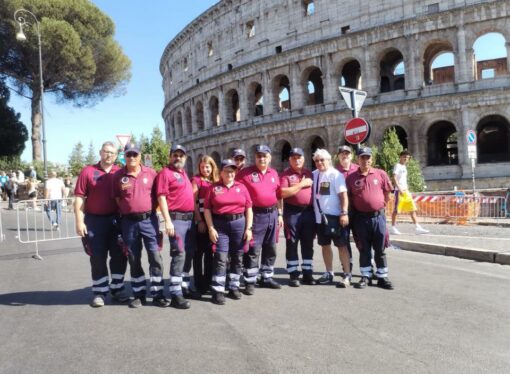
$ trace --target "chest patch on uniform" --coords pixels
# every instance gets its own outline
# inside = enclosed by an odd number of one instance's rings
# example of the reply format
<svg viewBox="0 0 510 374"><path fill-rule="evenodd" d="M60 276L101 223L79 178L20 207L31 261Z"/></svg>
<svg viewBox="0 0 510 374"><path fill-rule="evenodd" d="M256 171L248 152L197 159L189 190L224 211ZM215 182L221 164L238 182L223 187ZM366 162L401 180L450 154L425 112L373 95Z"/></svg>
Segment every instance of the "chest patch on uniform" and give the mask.
<svg viewBox="0 0 510 374"><path fill-rule="evenodd" d="M217 186L214 188L214 192L217 196L219 194L223 194L224 192L223 187L221 186Z"/></svg>
<svg viewBox="0 0 510 374"><path fill-rule="evenodd" d="M271 179L272 184L273 183L275 183L275 179L273 176Z"/></svg>
<svg viewBox="0 0 510 374"><path fill-rule="evenodd" d="M329 181L325 181L320 183L320 189L319 191L321 195L330 195L330 183Z"/></svg>
<svg viewBox="0 0 510 374"><path fill-rule="evenodd" d="M148 180L145 176L143 179L143 183L146 184L148 183Z"/></svg>
<svg viewBox="0 0 510 374"><path fill-rule="evenodd" d="M238 186L236 189L237 194L238 192L239 194L241 190Z"/></svg>
<svg viewBox="0 0 510 374"><path fill-rule="evenodd" d="M123 176L121 180L121 187L120 185L121 190L126 190L130 188L131 188L132 185L131 184L128 177L127 176Z"/></svg>
<svg viewBox="0 0 510 374"><path fill-rule="evenodd" d="M93 181L95 182L99 179L101 175L99 171L97 170L95 170L93 174Z"/></svg>
<svg viewBox="0 0 510 374"><path fill-rule="evenodd" d="M374 179L373 182L374 185L376 185L380 182L376 179Z"/></svg>
<svg viewBox="0 0 510 374"><path fill-rule="evenodd" d="M181 175L179 173L175 172L173 173L174 177L178 180L181 179Z"/></svg>
<svg viewBox="0 0 510 374"><path fill-rule="evenodd" d="M260 181L260 179L258 173L252 173L251 176L251 181L254 183L259 183Z"/></svg>
<svg viewBox="0 0 510 374"><path fill-rule="evenodd" d="M125 177L122 177L121 182L123 184L127 184L129 182L129 178L127 176L123 176Z"/></svg>

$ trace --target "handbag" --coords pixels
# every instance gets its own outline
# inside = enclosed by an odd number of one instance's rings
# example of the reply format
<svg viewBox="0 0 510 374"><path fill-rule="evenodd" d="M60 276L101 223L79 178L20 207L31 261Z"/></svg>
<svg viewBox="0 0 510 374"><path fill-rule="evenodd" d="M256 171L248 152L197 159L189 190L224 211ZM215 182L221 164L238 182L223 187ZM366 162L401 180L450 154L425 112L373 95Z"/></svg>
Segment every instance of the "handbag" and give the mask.
<svg viewBox="0 0 510 374"><path fill-rule="evenodd" d="M326 214L322 211L318 197L319 181L319 173L317 174L316 189L315 196L317 205L321 219L323 234L328 237L333 238L338 238L342 236L342 228L340 227L339 216L330 215Z"/></svg>

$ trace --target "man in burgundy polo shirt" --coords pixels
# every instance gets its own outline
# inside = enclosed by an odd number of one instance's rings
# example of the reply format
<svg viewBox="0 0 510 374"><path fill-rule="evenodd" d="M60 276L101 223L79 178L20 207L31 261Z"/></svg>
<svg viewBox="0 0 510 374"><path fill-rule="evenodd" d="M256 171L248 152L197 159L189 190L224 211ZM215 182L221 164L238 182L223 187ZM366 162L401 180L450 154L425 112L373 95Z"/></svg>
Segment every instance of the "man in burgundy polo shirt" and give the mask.
<svg viewBox="0 0 510 374"><path fill-rule="evenodd" d="M286 241L286 250L287 270L290 276L289 286L296 287L300 286L299 275L299 267L298 244L300 241L302 262L301 267L303 274L302 283L312 285L316 283L313 277L313 242L315 235L315 219L312 202L312 187L313 183L312 172L308 169L304 167L304 151L300 148L294 148L290 150L289 161L289 167L280 175L281 187L281 194L284 203L283 216L284 226Z"/></svg>
<svg viewBox="0 0 510 374"><path fill-rule="evenodd" d="M386 289L394 289L388 278L388 271L385 251L386 221L385 208L389 199L389 195L393 188L389 178L385 171L372 167L372 150L368 147L363 147L358 152L358 159L359 169L348 176L346 181L351 209L351 225L360 255L360 269L362 277L356 288L364 288L372 282L371 250L374 249L374 258L377 269L376 274L378 281L377 286Z"/></svg>
<svg viewBox="0 0 510 374"><path fill-rule="evenodd" d="M85 248L90 257L93 298L90 305L94 307L104 306L104 300L109 290L112 295L112 299L119 302L125 302L129 300L124 288L124 276L127 266L127 258L118 242L119 229L117 225L117 206L115 201L111 196L113 175L119 168L114 164L117 154L115 145L111 142L104 142L100 151L100 160L97 164L86 166L79 175L74 191L75 197L74 205L76 233L83 238ZM110 256L110 262L111 284L109 280L109 276L107 264L108 252Z"/></svg>
<svg viewBox="0 0 510 374"><path fill-rule="evenodd" d="M158 175L156 182L156 192L159 204L165 223L165 233L169 236L171 261L170 270L170 284L171 306L180 309L188 309L190 305L189 301L184 298L182 286L184 270L190 271L191 261L188 269L184 269L186 257L192 259L196 244L195 240L194 211L194 199L192 185L185 171L186 151L182 145L173 145L170 152L169 165L162 169Z"/></svg>
<svg viewBox="0 0 510 374"><path fill-rule="evenodd" d="M259 257L261 257L261 276L260 286L276 289L281 288L280 284L273 280L273 269L276 256L276 242L279 229L283 226L282 211L280 195L280 183L278 173L270 167L271 155L271 149L266 145L257 145L255 152L255 165L243 168L235 178L246 186L250 194L253 204L253 238L250 243L249 250L244 257L244 276L246 285L245 293L251 296L254 292L254 287L259 269Z"/></svg>
<svg viewBox="0 0 510 374"><path fill-rule="evenodd" d="M160 253L162 245L158 239L159 231L159 225L157 216L155 212L156 204L156 199L154 187L154 181L157 173L152 169L141 164L141 155L140 148L132 143L128 143L125 147L124 151L126 166L115 173L113 177L113 194L116 200L121 216L122 237L127 251L130 267L132 287L134 298L130 302L129 307L136 308L146 304L146 283L145 274L141 264L142 246L142 240L148 255L150 278L150 289L154 305L161 307L166 307L170 304L163 294L163 261Z"/></svg>

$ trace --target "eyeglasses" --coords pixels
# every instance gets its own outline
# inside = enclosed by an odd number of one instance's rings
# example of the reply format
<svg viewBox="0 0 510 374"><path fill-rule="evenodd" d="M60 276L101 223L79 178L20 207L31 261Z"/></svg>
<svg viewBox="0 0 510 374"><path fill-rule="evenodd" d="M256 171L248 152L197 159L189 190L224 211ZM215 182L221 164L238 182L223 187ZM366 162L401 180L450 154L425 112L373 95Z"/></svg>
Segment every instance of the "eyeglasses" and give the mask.
<svg viewBox="0 0 510 374"><path fill-rule="evenodd" d="M125 157L130 158L134 158L138 157L139 154L134 152L127 152L125 155Z"/></svg>
<svg viewBox="0 0 510 374"><path fill-rule="evenodd" d="M115 152L114 152L102 150L103 153L107 155L114 155L117 153Z"/></svg>
<svg viewBox="0 0 510 374"><path fill-rule="evenodd" d="M314 161L317 163L318 162L325 162L329 160L325 159L318 159Z"/></svg>

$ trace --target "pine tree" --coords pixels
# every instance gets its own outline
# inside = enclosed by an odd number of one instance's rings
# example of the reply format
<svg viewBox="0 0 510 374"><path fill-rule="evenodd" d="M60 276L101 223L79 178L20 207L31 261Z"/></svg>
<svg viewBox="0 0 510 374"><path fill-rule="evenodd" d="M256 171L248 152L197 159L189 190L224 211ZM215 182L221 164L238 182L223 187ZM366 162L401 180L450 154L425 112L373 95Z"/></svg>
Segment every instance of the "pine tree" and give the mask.
<svg viewBox="0 0 510 374"><path fill-rule="evenodd" d="M71 174L74 175L78 175L83 167L85 166L85 161L83 145L80 141L73 148L73 149L69 157L69 169Z"/></svg>
<svg viewBox="0 0 510 374"><path fill-rule="evenodd" d="M97 159L95 150L94 149L93 143L92 140L89 144L88 151L87 155L85 159L85 164L88 165L96 164L97 163Z"/></svg>

